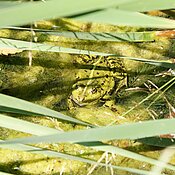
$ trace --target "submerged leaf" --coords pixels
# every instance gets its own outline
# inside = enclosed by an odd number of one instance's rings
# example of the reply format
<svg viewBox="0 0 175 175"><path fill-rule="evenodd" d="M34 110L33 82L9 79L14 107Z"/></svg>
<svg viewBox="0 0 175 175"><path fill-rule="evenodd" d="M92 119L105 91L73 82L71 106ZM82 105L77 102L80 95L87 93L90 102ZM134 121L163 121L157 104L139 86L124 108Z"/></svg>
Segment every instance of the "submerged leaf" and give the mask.
<svg viewBox="0 0 175 175"><path fill-rule="evenodd" d="M47 35L60 36L70 38L83 40L102 41L106 41L111 42L109 41L118 42L147 42L154 41L155 39L155 31L147 32L108 32L84 32L66 31L57 31L53 30L37 29L31 29L34 31L49 36ZM30 28L14 27L7 27L7 29L27 31L31 31L31 30ZM156 32L157 34L159 33L157 32Z"/></svg>

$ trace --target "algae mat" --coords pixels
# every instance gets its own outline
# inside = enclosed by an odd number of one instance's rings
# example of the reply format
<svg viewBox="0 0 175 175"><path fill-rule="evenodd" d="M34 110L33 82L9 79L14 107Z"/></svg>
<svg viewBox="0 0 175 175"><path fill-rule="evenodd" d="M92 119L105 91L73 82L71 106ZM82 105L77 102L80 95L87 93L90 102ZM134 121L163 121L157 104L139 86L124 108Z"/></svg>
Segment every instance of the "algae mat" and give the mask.
<svg viewBox="0 0 175 175"><path fill-rule="evenodd" d="M162 73L166 69L137 62L109 57L100 57L92 55L86 55L32 51L32 65L28 67L29 61L28 51L19 52L10 50L7 50L0 55L0 92L4 94L10 95L42 105L97 126L104 126L109 124L114 121L119 124L129 122L143 121L154 118L164 118L169 116L168 104L174 104L174 89L171 88L148 108L154 99L150 99L123 117L121 115L137 104L158 87L160 87L171 78ZM161 60L168 60L173 57L175 44L173 40L164 39L158 39L153 42L127 43L129 42L100 42L72 39L41 33L35 33L38 41L58 46L76 48L75 49L97 51L107 53L119 54L123 56L130 56L134 57ZM86 174L91 171L90 165L81 162L61 159L49 158L40 155L0 149L0 170L10 173L19 174ZM60 30L86 31L91 32L106 31L110 32L127 31L136 31L141 29L133 28L122 28L102 25L74 23L70 21L62 20L55 20L37 24L43 29L49 29L55 24L60 26ZM103 153L83 146L63 143L64 144L37 145L41 147L98 161ZM157 147L153 147L129 140L107 142L110 144L154 158L158 158L161 148ZM33 117L14 115L17 117L22 118L35 123L65 131L84 128L82 126L71 124L53 119L41 117ZM145 170L150 170L151 165L117 155L106 154L107 159L113 164L123 166L138 168L142 167ZM1 30L0 35L3 37L26 40L30 41L31 35L30 31L10 30ZM12 138L26 136L26 134L11 130L1 128L1 139ZM99 167L93 170L91 174L110 174L112 170ZM122 174L130 174L124 171L114 170L115 173ZM165 169L164 173L172 174L174 173ZM170 163L174 164L175 161L173 157Z"/></svg>

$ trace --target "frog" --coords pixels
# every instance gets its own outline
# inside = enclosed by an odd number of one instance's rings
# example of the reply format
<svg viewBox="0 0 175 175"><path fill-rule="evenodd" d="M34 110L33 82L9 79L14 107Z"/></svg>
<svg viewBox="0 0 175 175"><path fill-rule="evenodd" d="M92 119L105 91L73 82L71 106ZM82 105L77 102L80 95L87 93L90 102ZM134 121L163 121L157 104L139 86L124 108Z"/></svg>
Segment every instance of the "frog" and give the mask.
<svg viewBox="0 0 175 175"><path fill-rule="evenodd" d="M77 67L78 67L78 71L76 75L76 82L73 84L71 93L68 99L72 102L73 106L78 106L80 107L94 104L98 104L103 101L108 100L114 95L116 95L118 91L122 86L126 85L126 80L127 76L125 71L124 64L122 60L116 57L108 56L100 56L86 55L84 56L78 57L74 63L76 68Z"/></svg>

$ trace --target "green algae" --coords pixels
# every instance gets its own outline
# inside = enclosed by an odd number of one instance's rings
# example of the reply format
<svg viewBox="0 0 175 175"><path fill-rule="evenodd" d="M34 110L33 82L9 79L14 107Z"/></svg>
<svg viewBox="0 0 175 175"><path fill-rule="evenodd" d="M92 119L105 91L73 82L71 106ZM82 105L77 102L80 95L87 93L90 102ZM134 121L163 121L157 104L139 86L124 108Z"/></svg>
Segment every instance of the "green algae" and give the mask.
<svg viewBox="0 0 175 175"><path fill-rule="evenodd" d="M85 106L70 105L70 97L77 81L76 76L84 77L84 69L81 68L82 62L80 67L76 67L77 60L82 58L78 55L62 54L32 51L32 66L28 66L28 51L11 55L0 55L0 92L6 94L18 97L62 112L71 116L93 124L99 126L106 126L114 121L118 124L129 122L134 122L152 119L152 117L148 112L147 107L153 99L150 99L125 116L120 116L137 104L151 93L149 90L155 91L155 87L148 82L148 80L152 82L159 87L169 80L170 77L155 77L155 75L161 73L164 69L141 63L127 60L122 60L124 65L127 77L127 82L120 87L115 94L110 96L103 101L98 97L98 102L91 101ZM120 54L120 55L138 57L160 60L169 60L174 54L174 42L166 39L158 39L154 42L148 43L116 43L84 41L80 41L61 37L52 36L48 36L41 34L36 34L38 41L61 46ZM0 170L17 174L62 174L87 174L89 165L75 161L60 159L48 158L40 155L0 149ZM129 28L91 24L77 23L60 19L58 20L38 23L38 27L49 29L53 25L60 26L60 30L66 29L76 31L91 31L95 32L104 31L108 32L115 31L138 31L144 29L134 28ZM65 144L64 143L59 145L55 144L47 145L37 145L44 148L53 150L95 160L100 159L102 153L79 145ZM159 148L149 146L136 142L128 140L108 142L112 145L117 146L154 158L158 158L160 154ZM51 119L42 117L33 117L21 116L19 117L36 123L66 131L83 128L83 126L74 125L59 121L55 119ZM150 170L151 166L145 163L117 155L112 162L117 165L137 168L139 169ZM1 30L0 36L10 38L26 40L31 41L31 32L21 31ZM157 114L157 118L163 118L168 112L167 104L163 96L148 109L153 111ZM26 136L26 134L1 128L1 138L3 139ZM110 170L105 170L105 168L96 168L92 174L101 174L103 175L110 174ZM174 89L171 88L166 94L170 103L174 105ZM123 171L113 170L117 174L132 174ZM174 174L171 171L165 170L164 174ZM170 163L175 164L174 156ZM140 87L139 90L131 90L136 87ZM145 82L151 88L149 89L145 86ZM88 82L84 82L85 87ZM92 68L87 71L91 72Z"/></svg>

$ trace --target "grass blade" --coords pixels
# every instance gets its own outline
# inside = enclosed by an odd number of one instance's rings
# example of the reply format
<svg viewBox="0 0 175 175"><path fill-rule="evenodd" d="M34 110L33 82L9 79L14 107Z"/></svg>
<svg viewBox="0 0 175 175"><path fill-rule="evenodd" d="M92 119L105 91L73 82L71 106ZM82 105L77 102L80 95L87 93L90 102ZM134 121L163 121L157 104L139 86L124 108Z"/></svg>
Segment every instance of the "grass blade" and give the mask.
<svg viewBox="0 0 175 175"><path fill-rule="evenodd" d="M70 38L84 40L101 41L105 41L124 42L147 42L154 41L155 39L155 33L154 31L148 32L121 32L115 33L99 32L101 33L83 32L65 31L59 31L40 29L32 29L36 32L46 35L60 36ZM28 31L32 30L30 28L14 27L9 27L7 29Z"/></svg>
<svg viewBox="0 0 175 175"><path fill-rule="evenodd" d="M149 64L157 66L159 66L167 68L175 69L175 64L171 63L171 61L158 61L147 59L130 57L126 57L114 54L99 52L94 52L92 51L75 49L62 47L58 46L54 46L46 44L34 43L33 42L32 47L29 48L29 43L31 42L15 40L10 39L0 38L0 48L16 49L27 50L45 51L54 52L64 53L77 54L95 55L106 56L110 56L117 57L122 59L126 59L143 62Z"/></svg>
<svg viewBox="0 0 175 175"><path fill-rule="evenodd" d="M17 5L19 5L20 2L14 1L0 1L0 9L3 8L7 8Z"/></svg>
<svg viewBox="0 0 175 175"><path fill-rule="evenodd" d="M140 61L145 63L157 66L159 66L167 68L175 69L175 64L174 64L169 61L159 61L144 59L142 58L126 57L114 54L99 52L94 52L92 51L75 49L62 47L58 46L54 46L46 44L34 43L33 42L32 47L29 48L29 43L31 42L16 40L1 38L0 39L0 48L16 49L27 50L45 51L54 52L64 53L77 54L95 55L106 56L110 56L117 57L123 59L127 59L136 61Z"/></svg>
<svg viewBox="0 0 175 175"><path fill-rule="evenodd" d="M153 32L136 32L118 33L99 33L81 32L69 32L66 31L62 32L43 32L48 35L61 36L69 38L71 38L83 40L101 41L106 41L123 42L148 42L153 41L155 40Z"/></svg>
<svg viewBox="0 0 175 175"><path fill-rule="evenodd" d="M82 143L78 143L85 146L90 146L92 148L97 149L95 150L105 151L107 152L116 154L126 157L137 160L144 162L146 162L150 164L156 165L159 164L159 160L157 160L141 155L124 149L117 147L112 146L110 145L104 144L101 142L86 142L88 143L84 142L85 143L81 142ZM168 164L167 163L166 168L172 169L170 170L175 170L175 166Z"/></svg>
<svg viewBox="0 0 175 175"><path fill-rule="evenodd" d="M53 134L60 132L61 131L59 131L55 129L50 128L36 124L30 122L15 118L0 114L0 127L2 127L15 130L31 134L36 135L42 136L41 135Z"/></svg>
<svg viewBox="0 0 175 175"><path fill-rule="evenodd" d="M132 1L125 2L121 4L118 5L117 8L123 10L136 11L143 12L155 10L160 10L171 9L175 8L175 4L174 0L165 0L167 1L153 0L150 1L146 0L130 0Z"/></svg>
<svg viewBox="0 0 175 175"><path fill-rule="evenodd" d="M89 51L87 50L83 50L68 48L57 46L50 45L46 44L34 43L33 42L31 47L29 47L29 44L30 42L18 40L14 40L10 39L0 38L0 48L16 49L25 50L32 50L39 51L52 52L65 53L78 54L97 55L101 55L108 56L109 54L102 53L98 52Z"/></svg>
<svg viewBox="0 0 175 175"><path fill-rule="evenodd" d="M46 143L63 142L91 142L99 140L104 140L125 139L137 139L141 138L150 137L163 134L174 133L175 131L175 127L174 129L175 123L175 119L159 119L161 120L146 121L139 123L126 124L109 126L103 127L95 128L84 130L72 131L64 133L50 135L37 137L33 137L17 139L13 139L6 142L6 144L13 143L21 143L25 144L32 143L38 143L42 142ZM161 131L160 129L161 126Z"/></svg>
<svg viewBox="0 0 175 175"><path fill-rule="evenodd" d="M63 120L80 124L87 125L86 123L68 116L64 115L60 113L42 106L28 102L24 100L23 100L13 97L1 94L0 95L0 111L3 112L17 113L21 114L45 116L48 116Z"/></svg>
<svg viewBox="0 0 175 175"><path fill-rule="evenodd" d="M75 19L82 20L80 21L85 21L94 22L112 24L114 25L131 26L149 27L154 28L167 28L171 29L175 28L175 22L172 20L167 19L159 17L153 17L136 12L126 11L111 9L113 8L105 10L96 12L97 13L92 13L76 17ZM113 18L110 17L112 16Z"/></svg>
<svg viewBox="0 0 175 175"><path fill-rule="evenodd" d="M34 21L52 18L59 17L74 15L81 13L85 13L87 12L105 8L109 7L113 7L113 6L121 3L121 1L117 0L98 0L94 1L92 0L84 1L78 0L73 3L72 4L72 0L66 0L62 1L54 0L49 0L51 1L47 1L43 2L42 1L34 2L27 2L19 3L19 5L10 6L7 8L3 8L0 12L0 27L10 26L19 25L30 23ZM128 0L123 1L124 2Z"/></svg>
<svg viewBox="0 0 175 175"><path fill-rule="evenodd" d="M161 154L159 158L159 160L163 160L164 161L160 166L160 164L156 166L152 167L152 168L151 172L155 174L161 174L162 171L167 163L168 163L175 153L175 149L170 148L172 147L168 147L164 149Z"/></svg>
<svg viewBox="0 0 175 175"><path fill-rule="evenodd" d="M92 1L94 0L85 1L77 0L72 4L72 0L59 1L55 0L51 0L44 3L42 2L27 2L19 3L19 5L14 5L7 8L3 8L0 12L0 27L26 24L35 21L43 19L47 19L57 17L74 16L78 15L81 20L88 20L92 22L94 21L97 22L108 23L116 25L139 26L143 27L162 28L175 28L174 21L166 19L147 16L139 13L124 11L112 9L112 7L116 7L121 4L127 2L123 6L130 6L129 3L133 1L122 1L116 0L118 1L110 0L100 0ZM110 9L102 11L95 11L100 9L109 8L110 6ZM164 5L169 3L167 2L161 4L160 8ZM79 16L86 13L92 12L94 13ZM154 4L154 8L156 7L157 3L155 0ZM146 7L148 8L151 6L151 2L150 5ZM116 17L118 18L111 18L111 16ZM137 8L139 11L139 5ZM138 20L132 20L136 18ZM170 2L169 7L172 2ZM172 7L175 5L171 6Z"/></svg>
<svg viewBox="0 0 175 175"><path fill-rule="evenodd" d="M166 60L162 60L158 61L160 60L156 61L158 60L153 60L141 58L128 57L124 57L120 56L119 55L119 58L132 60L137 61L138 61L148 64L152 65L157 66L168 68L175 69L175 64L168 60L164 61ZM114 55L114 56L118 57L118 56Z"/></svg>
<svg viewBox="0 0 175 175"><path fill-rule="evenodd" d="M43 126L18 119L3 115L0 115L0 126L11 129L40 136L45 135L52 134L56 133L59 134L62 133L58 130L44 126ZM154 165L158 164L158 161L142 155L120 148L105 144L104 144L101 142L80 142L81 145L93 148L97 150L108 152L121 155L122 156L138 160L140 161L149 163ZM39 150L39 152L38 153L36 149L40 149L35 147L31 148L32 147L28 148L28 147L24 145L15 144L3 145L5 144L0 144L1 149L2 148L17 149L17 150L30 151L36 153L52 156L54 155L59 157L60 156L62 157L62 154L58 153L52 153L51 151ZM173 166L169 165L166 165L166 167L170 169L175 170ZM63 158L67 158L68 157L64 157L63 155ZM34 152L33 150L34 148Z"/></svg>
<svg viewBox="0 0 175 175"><path fill-rule="evenodd" d="M31 42L16 40L1 38L0 39L0 48L16 49L27 50L45 51L54 52L64 53L77 54L95 55L106 56L110 56L117 57L123 59L127 59L136 61L140 61L145 63L157 66L161 66L167 68L175 69L175 64L174 64L169 61L160 61L144 59L142 58L126 57L114 54L98 52L94 52L92 51L75 49L62 47L58 46L54 46L46 44L34 43L33 42L32 47L29 48L29 43Z"/></svg>

